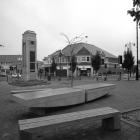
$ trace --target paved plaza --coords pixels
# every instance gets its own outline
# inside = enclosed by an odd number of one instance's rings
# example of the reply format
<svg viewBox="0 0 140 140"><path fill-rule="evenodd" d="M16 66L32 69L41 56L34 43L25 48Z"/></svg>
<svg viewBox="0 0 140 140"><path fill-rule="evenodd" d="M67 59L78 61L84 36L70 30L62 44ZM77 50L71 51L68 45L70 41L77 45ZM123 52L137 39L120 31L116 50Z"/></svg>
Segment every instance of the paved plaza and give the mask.
<svg viewBox="0 0 140 140"><path fill-rule="evenodd" d="M1 112L0 117L0 125L1 123L0 132L0 139L4 139L4 137L12 137L13 140L18 140L18 126L17 122L19 119L23 119L32 117L36 117L28 112L29 108L23 106L11 100L11 96L10 91L12 90L19 89L52 88L65 87L69 87L70 85L70 81L68 80L63 80L59 81L55 80L56 81L51 81L51 83L47 85L31 87L17 87L9 85L5 82L1 81L0 84L0 108ZM105 81L107 83L111 83L116 84L116 88L114 90L110 95L94 101L88 103L70 107L58 109L52 109L54 110L48 109L47 115L57 114L88 109L109 106L117 109L122 112L126 110L137 108L140 108L140 81L130 80L131 81L124 80L120 81L112 80L107 80L109 81ZM136 129L129 125L122 122L122 129L121 131L109 132L101 129L100 126L100 121L99 123L95 122L91 127L91 123L85 124L84 126L80 126L80 130L77 125L77 127L73 127L65 129L65 132L63 129L63 132L58 130L54 133L53 137L51 136L46 139L48 139L52 140L53 139L79 139L86 140L90 139L101 140L118 140L118 138L122 140L128 139L131 140L137 140L138 138L139 133ZM97 81L90 79L85 79L83 80L76 80L74 81L74 85L80 85L84 84L97 83ZM43 140L41 137L38 139ZM104 81L98 81L100 82L104 82Z"/></svg>

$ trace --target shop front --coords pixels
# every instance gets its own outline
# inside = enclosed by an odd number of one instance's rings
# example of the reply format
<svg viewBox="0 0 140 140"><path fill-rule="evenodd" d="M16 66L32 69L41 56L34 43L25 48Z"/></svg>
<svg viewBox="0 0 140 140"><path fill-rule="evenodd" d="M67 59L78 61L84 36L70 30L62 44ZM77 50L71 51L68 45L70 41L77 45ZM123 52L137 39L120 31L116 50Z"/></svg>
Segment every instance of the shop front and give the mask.
<svg viewBox="0 0 140 140"><path fill-rule="evenodd" d="M82 76L90 76L91 74L91 66L86 65L82 65L82 67L80 64L78 67L77 65L79 75Z"/></svg>

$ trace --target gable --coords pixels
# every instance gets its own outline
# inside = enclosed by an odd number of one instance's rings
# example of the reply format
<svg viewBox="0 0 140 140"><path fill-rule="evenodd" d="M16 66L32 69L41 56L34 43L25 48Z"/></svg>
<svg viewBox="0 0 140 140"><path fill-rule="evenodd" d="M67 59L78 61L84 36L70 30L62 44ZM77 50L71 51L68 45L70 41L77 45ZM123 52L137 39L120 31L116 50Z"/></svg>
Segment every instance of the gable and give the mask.
<svg viewBox="0 0 140 140"><path fill-rule="evenodd" d="M80 49L77 53L77 55L90 55L91 53L84 47Z"/></svg>

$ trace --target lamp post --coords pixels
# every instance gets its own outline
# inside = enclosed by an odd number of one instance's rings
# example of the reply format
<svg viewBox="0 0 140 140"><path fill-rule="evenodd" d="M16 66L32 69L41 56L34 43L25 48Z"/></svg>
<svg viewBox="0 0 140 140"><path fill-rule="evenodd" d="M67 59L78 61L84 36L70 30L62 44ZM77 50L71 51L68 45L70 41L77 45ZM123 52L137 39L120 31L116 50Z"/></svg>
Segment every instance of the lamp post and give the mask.
<svg viewBox="0 0 140 140"><path fill-rule="evenodd" d="M136 80L139 80L139 74L138 61L138 20L136 20L136 46L137 50L136 48L137 52L137 59L136 64L137 62L136 69Z"/></svg>
<svg viewBox="0 0 140 140"><path fill-rule="evenodd" d="M137 52L136 50L137 57L136 62L136 80L139 80L139 75L138 60L138 26L140 23L140 1L138 0L133 0L133 6L132 10L128 10L127 13L131 15L130 16L134 18L133 21L136 22L136 48Z"/></svg>

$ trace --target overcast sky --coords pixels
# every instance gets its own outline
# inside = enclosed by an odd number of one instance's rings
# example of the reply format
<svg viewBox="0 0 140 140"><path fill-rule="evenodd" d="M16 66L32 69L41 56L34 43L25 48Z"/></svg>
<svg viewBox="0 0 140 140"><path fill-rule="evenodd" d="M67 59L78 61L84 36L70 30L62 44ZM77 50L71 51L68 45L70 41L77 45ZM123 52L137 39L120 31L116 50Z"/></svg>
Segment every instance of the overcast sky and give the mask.
<svg viewBox="0 0 140 140"><path fill-rule="evenodd" d="M88 38L83 40L83 41L101 48L117 56L123 53L126 43L131 42L135 42L135 30L136 28L132 18L127 14L127 10L130 10L132 7L132 0L0 0L0 43L6 47L0 49L0 55L5 54L22 54L22 35L24 31L28 30L32 30L36 32L37 36L37 57L40 61L46 56L50 54L59 49L61 49L67 45L66 39L60 33L64 33L71 39L78 35L82 34L88 36ZM133 51L135 56L136 52L136 49L134 46Z"/></svg>

